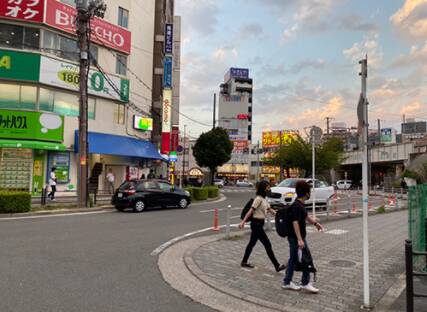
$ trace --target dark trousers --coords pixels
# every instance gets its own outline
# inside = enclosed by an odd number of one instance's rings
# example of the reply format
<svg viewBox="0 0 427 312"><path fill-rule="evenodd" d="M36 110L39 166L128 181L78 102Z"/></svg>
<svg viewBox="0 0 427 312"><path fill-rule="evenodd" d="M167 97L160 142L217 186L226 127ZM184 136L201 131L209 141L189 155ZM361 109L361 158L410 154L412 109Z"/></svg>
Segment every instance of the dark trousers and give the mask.
<svg viewBox="0 0 427 312"><path fill-rule="evenodd" d="M285 277L284 280L284 284L287 285L292 281L294 270L295 272L295 267L298 261L298 242L297 238L289 237L288 238L289 245L290 251L290 257L289 259ZM310 272L308 271L303 271L302 274L301 284L305 286L309 283L310 279ZM304 238L304 243L306 247L307 248L309 247L308 246L306 241Z"/></svg>
<svg viewBox="0 0 427 312"><path fill-rule="evenodd" d="M280 265L276 258L272 249L271 243L263 228L264 224L264 220L258 219L253 219L251 222L251 234L249 242L246 248L244 256L242 262L247 263L251 253L258 240L263 244L268 256L276 269L280 266Z"/></svg>
<svg viewBox="0 0 427 312"><path fill-rule="evenodd" d="M56 189L56 185L51 185L51 191L48 195L49 198L53 200L55 195Z"/></svg>

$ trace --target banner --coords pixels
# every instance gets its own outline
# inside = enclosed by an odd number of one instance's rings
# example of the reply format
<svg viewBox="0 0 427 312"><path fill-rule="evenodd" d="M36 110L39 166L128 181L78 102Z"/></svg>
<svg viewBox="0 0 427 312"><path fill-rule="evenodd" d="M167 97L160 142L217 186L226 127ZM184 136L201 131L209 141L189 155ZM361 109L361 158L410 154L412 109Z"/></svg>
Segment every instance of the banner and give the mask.
<svg viewBox="0 0 427 312"><path fill-rule="evenodd" d="M291 143L297 137L298 133L294 131L283 130L281 131L271 131L263 132L262 135L262 148L279 147L280 145L280 133L282 137L281 142L282 140L282 145L285 145Z"/></svg>
<svg viewBox="0 0 427 312"><path fill-rule="evenodd" d="M0 7L0 18L7 18L17 20L22 20L26 22L34 22L39 23L43 22L44 6L44 0L2 0Z"/></svg>
<svg viewBox="0 0 427 312"><path fill-rule="evenodd" d="M0 110L0 137L14 139L29 139L45 141L62 142L63 140L64 120L63 116L61 116L54 114L37 112L25 111Z"/></svg>
<svg viewBox="0 0 427 312"><path fill-rule="evenodd" d="M107 22L99 18L94 18L91 22L91 29L93 33L90 39L94 42L105 45L115 50L130 54L131 46L131 32L126 29ZM76 35L76 18L77 12L75 8L55 0L46 0L46 12L45 23L52 27Z"/></svg>
<svg viewBox="0 0 427 312"><path fill-rule="evenodd" d="M43 56L41 57L40 74L40 82L45 84L63 88L75 91L78 91L79 85L79 67L76 65L51 58ZM101 72L90 70L88 82L88 90L89 94L95 95L125 102L129 101L129 80L110 75L106 75L112 83L120 90L120 95L114 90L106 80L104 76Z"/></svg>
<svg viewBox="0 0 427 312"><path fill-rule="evenodd" d="M0 49L0 78L19 80L34 81L39 81L40 63L40 54L29 53L7 50Z"/></svg>
<svg viewBox="0 0 427 312"><path fill-rule="evenodd" d="M171 107L172 99L172 90L170 89L164 89L163 92L162 115L162 146L161 153L164 154L169 154L171 145L171 132L172 126L171 128L172 106Z"/></svg>
<svg viewBox="0 0 427 312"><path fill-rule="evenodd" d="M166 88L172 88L172 57L166 56L164 59L164 63L163 82L163 87Z"/></svg>

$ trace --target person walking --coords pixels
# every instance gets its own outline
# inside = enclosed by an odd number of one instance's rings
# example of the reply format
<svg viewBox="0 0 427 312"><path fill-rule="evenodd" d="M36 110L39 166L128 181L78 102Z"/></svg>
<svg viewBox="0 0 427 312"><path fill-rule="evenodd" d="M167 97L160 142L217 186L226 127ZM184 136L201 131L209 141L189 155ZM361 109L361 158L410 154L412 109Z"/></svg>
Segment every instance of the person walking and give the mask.
<svg viewBox="0 0 427 312"><path fill-rule="evenodd" d="M150 171L147 177L149 179L155 179L155 177L154 170L152 169L150 169Z"/></svg>
<svg viewBox="0 0 427 312"><path fill-rule="evenodd" d="M55 200L56 187L57 183L57 178L55 173L56 169L56 167L52 167L50 174L49 183L50 189L51 187L51 191L48 195L48 198L53 201Z"/></svg>
<svg viewBox="0 0 427 312"><path fill-rule="evenodd" d="M296 285L292 280L293 276L298 260L298 253L299 249L309 248L306 239L306 221L314 225L319 231L323 230L323 226L310 216L307 213L305 206L305 202L310 198L311 192L310 186L306 181L301 181L296 183L296 190L297 198L289 208L289 219L291 222L290 232L288 236L290 255L285 276L282 287L284 289L297 291L302 289L311 293L318 293L319 289L315 288L310 282L310 272L307 270L303 270L302 274L301 285Z"/></svg>
<svg viewBox="0 0 427 312"><path fill-rule="evenodd" d="M272 249L271 243L263 228L266 216L268 211L274 215L275 211L270 206L265 198L270 191L270 184L266 181L261 181L257 186L256 198L254 200L251 207L246 215L239 225L239 229L243 229L246 222L252 215L251 226L251 234L250 239L245 251L241 264L242 267L249 268L254 268L254 266L248 262L251 253L258 240L263 244L269 258L273 264L276 272L282 271L286 268L285 265L281 265L276 258Z"/></svg>
<svg viewBox="0 0 427 312"><path fill-rule="evenodd" d="M115 188L114 181L115 183L115 176L112 170L112 168L109 168L109 170L106 176L108 184L108 187L110 194L114 194Z"/></svg>

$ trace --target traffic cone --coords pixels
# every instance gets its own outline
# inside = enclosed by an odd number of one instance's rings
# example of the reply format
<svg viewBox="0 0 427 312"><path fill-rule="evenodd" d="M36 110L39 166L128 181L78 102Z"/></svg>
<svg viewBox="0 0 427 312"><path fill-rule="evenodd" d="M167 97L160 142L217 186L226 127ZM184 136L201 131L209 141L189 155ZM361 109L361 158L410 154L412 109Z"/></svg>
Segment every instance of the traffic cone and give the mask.
<svg viewBox="0 0 427 312"><path fill-rule="evenodd" d="M213 226L212 230L215 231L220 231L219 223L218 210L216 207L214 210L214 219Z"/></svg>
<svg viewBox="0 0 427 312"><path fill-rule="evenodd" d="M352 207L351 212L352 214L356 214L357 212L357 210L354 200L352 200Z"/></svg>
<svg viewBox="0 0 427 312"><path fill-rule="evenodd" d="M333 197L333 204L332 211L332 215L336 215L334 216L338 215L337 210L337 196L335 192L335 195Z"/></svg>
<svg viewBox="0 0 427 312"><path fill-rule="evenodd" d="M368 204L368 210L372 210L372 202L369 201Z"/></svg>

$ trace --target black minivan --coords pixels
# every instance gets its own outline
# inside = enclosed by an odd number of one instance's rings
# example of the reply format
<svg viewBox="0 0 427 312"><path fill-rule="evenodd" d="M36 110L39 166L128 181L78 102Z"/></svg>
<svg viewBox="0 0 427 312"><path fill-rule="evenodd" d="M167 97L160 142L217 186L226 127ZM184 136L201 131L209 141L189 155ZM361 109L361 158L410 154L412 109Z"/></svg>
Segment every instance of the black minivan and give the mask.
<svg viewBox="0 0 427 312"><path fill-rule="evenodd" d="M122 211L127 208L131 208L136 212L141 212L148 208L155 207L172 207L187 208L191 201L190 193L181 189L174 187L166 181L162 180L133 180L131 181L126 181L122 183L113 196L111 202L117 210Z"/></svg>

